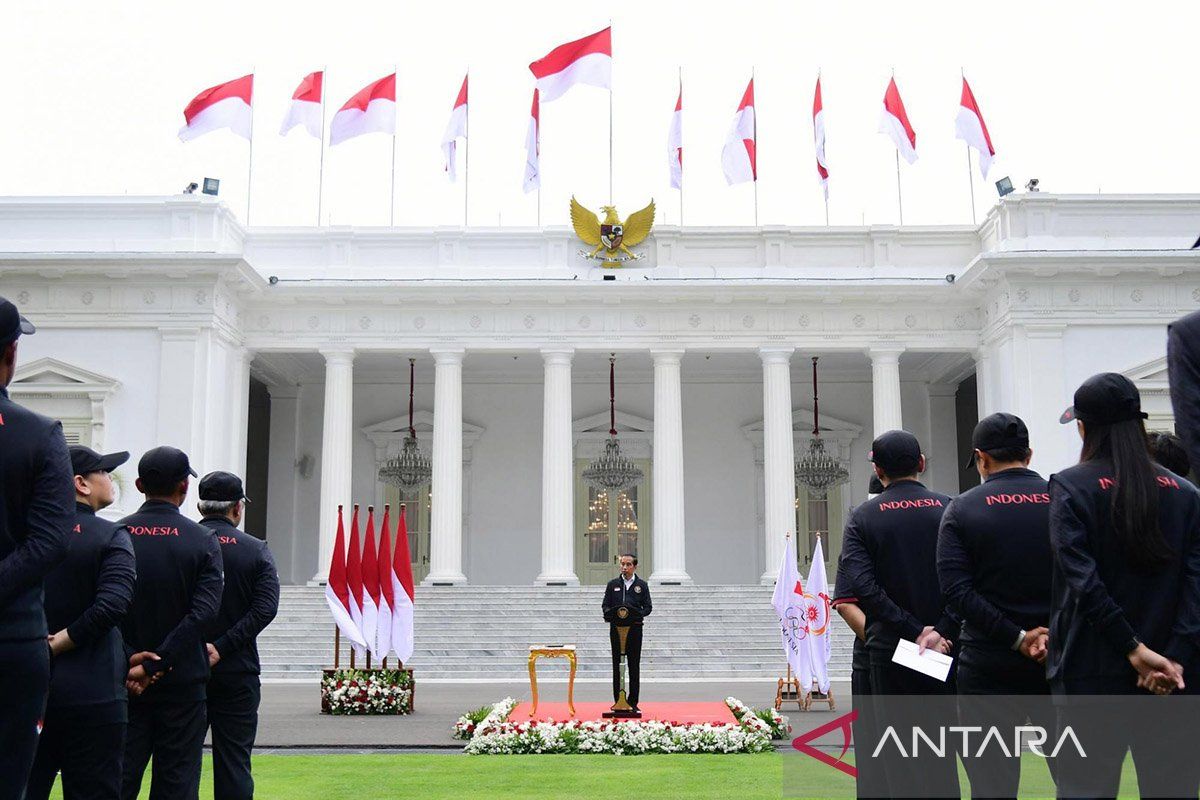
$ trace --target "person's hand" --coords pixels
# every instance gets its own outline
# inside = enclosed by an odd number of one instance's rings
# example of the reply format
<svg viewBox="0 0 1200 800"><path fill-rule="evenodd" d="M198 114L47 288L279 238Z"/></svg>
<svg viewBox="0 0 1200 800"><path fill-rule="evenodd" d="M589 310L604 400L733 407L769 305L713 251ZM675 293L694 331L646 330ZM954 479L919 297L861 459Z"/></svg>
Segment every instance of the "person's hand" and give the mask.
<svg viewBox="0 0 1200 800"><path fill-rule="evenodd" d="M1040 664L1044 662L1047 654L1048 644L1048 628L1041 626L1027 631L1025 637L1018 648L1022 655Z"/></svg>
<svg viewBox="0 0 1200 800"><path fill-rule="evenodd" d="M216 665L220 661L221 657L219 652L212 643L207 643L206 647L208 658L208 662L210 669Z"/></svg>
<svg viewBox="0 0 1200 800"><path fill-rule="evenodd" d="M949 643L931 626L926 626L916 640L919 648L919 654L923 654L926 649L932 649L944 654L949 652Z"/></svg>
<svg viewBox="0 0 1200 800"><path fill-rule="evenodd" d="M134 654L130 659L130 668L126 677L126 687L131 695L136 696L141 694L160 677L161 673L150 674L146 671L145 662L149 660L161 660L158 655L149 651L143 651Z"/></svg>
<svg viewBox="0 0 1200 800"><path fill-rule="evenodd" d="M1182 666L1149 648L1144 644L1140 643L1126 656L1138 675L1137 686L1161 695L1185 688Z"/></svg>
<svg viewBox="0 0 1200 800"><path fill-rule="evenodd" d="M1170 659L1166 660L1177 670L1177 674L1172 672L1155 670L1144 675L1139 674L1138 681L1138 687L1159 695L1168 695L1180 687L1176 681L1176 677L1182 681L1183 666Z"/></svg>
<svg viewBox="0 0 1200 800"><path fill-rule="evenodd" d="M55 633L51 634L47 637L48 643L52 656L56 657L74 648L74 643L70 638L65 628Z"/></svg>

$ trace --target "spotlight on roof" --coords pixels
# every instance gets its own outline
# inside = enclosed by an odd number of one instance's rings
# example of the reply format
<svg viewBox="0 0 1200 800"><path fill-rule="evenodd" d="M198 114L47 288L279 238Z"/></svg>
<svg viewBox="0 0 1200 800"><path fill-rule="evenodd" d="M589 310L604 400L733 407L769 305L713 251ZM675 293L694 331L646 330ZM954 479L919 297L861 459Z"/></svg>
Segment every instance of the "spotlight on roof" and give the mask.
<svg viewBox="0 0 1200 800"><path fill-rule="evenodd" d="M956 275L952 273L945 276L945 281L949 284L953 284L956 279Z"/></svg>
<svg viewBox="0 0 1200 800"><path fill-rule="evenodd" d="M1025 184L1025 189L1029 192L1039 192L1039 178L1032 178Z"/></svg>
<svg viewBox="0 0 1200 800"><path fill-rule="evenodd" d="M279 279L276 275L271 275L268 279L269 284L273 286L278 284Z"/></svg>
<svg viewBox="0 0 1200 800"><path fill-rule="evenodd" d="M1010 177L1006 176L995 182L999 196L1003 197L1013 192L1014 188Z"/></svg>
<svg viewBox="0 0 1200 800"><path fill-rule="evenodd" d="M182 193L190 195L194 193L200 186L195 182L191 182L183 189Z"/></svg>
<svg viewBox="0 0 1200 800"><path fill-rule="evenodd" d="M205 177L203 181L203 186L202 193L213 196L217 196L219 191L219 179Z"/></svg>

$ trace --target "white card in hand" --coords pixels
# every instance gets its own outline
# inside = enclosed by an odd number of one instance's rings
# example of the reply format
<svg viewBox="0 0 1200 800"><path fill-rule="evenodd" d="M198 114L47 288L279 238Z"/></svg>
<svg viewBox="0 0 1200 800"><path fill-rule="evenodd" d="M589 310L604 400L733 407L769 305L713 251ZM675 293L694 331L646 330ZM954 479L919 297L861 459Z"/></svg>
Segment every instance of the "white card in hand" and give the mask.
<svg viewBox="0 0 1200 800"><path fill-rule="evenodd" d="M914 642L900 638L892 658L893 662L929 676L942 682L946 681L953 661L951 657L931 649L926 649L923 654L919 654L919 646Z"/></svg>

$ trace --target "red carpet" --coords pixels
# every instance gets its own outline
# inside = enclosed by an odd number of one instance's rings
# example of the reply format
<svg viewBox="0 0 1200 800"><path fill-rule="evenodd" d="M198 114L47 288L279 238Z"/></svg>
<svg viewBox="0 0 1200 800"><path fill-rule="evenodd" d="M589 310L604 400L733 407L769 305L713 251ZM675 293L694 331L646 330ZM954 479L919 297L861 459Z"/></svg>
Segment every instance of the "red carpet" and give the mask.
<svg viewBox="0 0 1200 800"><path fill-rule="evenodd" d="M641 702L642 721L653 720L684 723L736 723L735 719L724 702ZM566 702L539 702L536 715L530 716L531 703L525 701L516 705L509 718L509 722L542 721L550 719L561 722L573 719L583 721L603 721L602 714L610 709L611 703L583 702L575 704L576 714L571 716Z"/></svg>

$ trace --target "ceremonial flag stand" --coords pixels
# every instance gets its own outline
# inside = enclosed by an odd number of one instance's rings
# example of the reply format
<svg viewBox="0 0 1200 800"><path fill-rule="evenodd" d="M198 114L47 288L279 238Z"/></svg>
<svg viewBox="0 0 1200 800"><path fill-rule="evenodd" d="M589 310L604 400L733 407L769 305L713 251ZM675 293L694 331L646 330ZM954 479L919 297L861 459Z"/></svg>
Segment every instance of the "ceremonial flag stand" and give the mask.
<svg viewBox="0 0 1200 800"><path fill-rule="evenodd" d="M790 662L787 664L785 676L777 679L777 691L774 702L775 711L781 710L784 703L795 702L799 710L805 712L809 711L813 702L826 703L830 711L836 710L836 705L831 685L828 692L821 692L815 679L802 693L798 678L793 675ZM786 538L790 538L791 532L789 531ZM820 532L815 534L820 539Z"/></svg>

